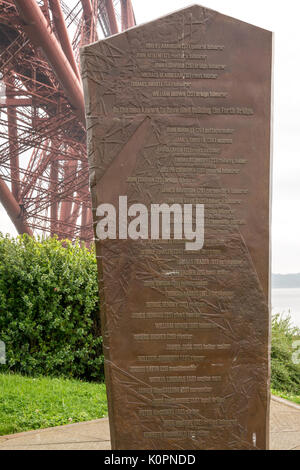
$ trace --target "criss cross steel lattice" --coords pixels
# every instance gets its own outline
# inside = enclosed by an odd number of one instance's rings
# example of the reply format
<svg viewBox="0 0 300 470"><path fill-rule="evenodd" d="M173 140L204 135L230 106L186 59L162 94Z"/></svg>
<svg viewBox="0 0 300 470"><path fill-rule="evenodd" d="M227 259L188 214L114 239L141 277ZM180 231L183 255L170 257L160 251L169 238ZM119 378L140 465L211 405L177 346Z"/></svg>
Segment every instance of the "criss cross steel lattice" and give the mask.
<svg viewBox="0 0 300 470"><path fill-rule="evenodd" d="M135 24L135 20L131 0L69 0L0 0L0 200L19 233L57 234L61 238L80 239L89 243L92 239L92 220L88 182L88 166L86 154L86 135L84 125L83 97L79 71L79 47L127 29Z"/></svg>

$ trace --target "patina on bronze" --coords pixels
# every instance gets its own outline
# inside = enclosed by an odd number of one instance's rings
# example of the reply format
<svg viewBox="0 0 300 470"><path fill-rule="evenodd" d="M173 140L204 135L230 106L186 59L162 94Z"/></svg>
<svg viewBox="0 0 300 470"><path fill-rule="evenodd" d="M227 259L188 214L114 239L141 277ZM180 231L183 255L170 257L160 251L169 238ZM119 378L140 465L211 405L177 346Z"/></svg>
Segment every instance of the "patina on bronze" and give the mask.
<svg viewBox="0 0 300 470"><path fill-rule="evenodd" d="M119 196L128 195L128 204L142 203L149 207L152 203L205 204L205 245L201 251L186 251L184 241L118 240L96 241L101 301L101 312L112 449L268 449L269 395L269 247L272 33L196 5L83 48L81 57L86 106L90 176L95 228L98 222L96 208L103 203L118 204Z"/></svg>

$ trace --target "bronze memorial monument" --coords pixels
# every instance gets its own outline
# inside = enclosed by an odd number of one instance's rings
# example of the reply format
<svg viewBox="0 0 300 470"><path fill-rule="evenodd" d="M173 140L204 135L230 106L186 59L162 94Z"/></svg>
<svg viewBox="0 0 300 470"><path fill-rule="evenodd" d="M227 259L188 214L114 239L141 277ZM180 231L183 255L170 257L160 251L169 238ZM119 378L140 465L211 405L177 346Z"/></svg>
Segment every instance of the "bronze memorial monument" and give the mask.
<svg viewBox="0 0 300 470"><path fill-rule="evenodd" d="M101 314L112 448L122 450L268 449L270 322L269 311L269 240L271 123L272 33L200 6L195 5L83 48L81 56L86 105L89 165L101 300ZM154 204L164 204L163 217L168 216L166 207L204 205L204 246L187 249L187 239L175 237L175 219L170 214L171 239L152 233L150 211ZM103 204L114 205L116 212L116 239L99 237L100 223L108 214L97 210ZM140 238L128 235L127 228L134 219L129 207L139 203L144 217L139 225ZM149 216L143 212L142 206L149 210Z"/></svg>

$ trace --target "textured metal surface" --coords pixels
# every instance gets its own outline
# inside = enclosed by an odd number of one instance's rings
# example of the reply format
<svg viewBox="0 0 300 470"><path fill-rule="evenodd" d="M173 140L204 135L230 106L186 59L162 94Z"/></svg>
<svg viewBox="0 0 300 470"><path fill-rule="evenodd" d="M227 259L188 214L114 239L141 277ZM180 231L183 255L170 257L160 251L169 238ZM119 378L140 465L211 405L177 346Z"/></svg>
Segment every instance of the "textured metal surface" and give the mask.
<svg viewBox="0 0 300 470"><path fill-rule="evenodd" d="M264 449L268 447L269 397L269 196L272 33L198 6L194 6L84 48L82 55L82 70L86 102L90 175L95 228L98 221L95 209L102 203L117 204L119 195L128 195L128 204L143 203L149 208L152 203L205 203L205 245L202 251L186 251L182 241L110 240L97 243L97 250L102 308L102 322L112 444L112 449Z"/></svg>

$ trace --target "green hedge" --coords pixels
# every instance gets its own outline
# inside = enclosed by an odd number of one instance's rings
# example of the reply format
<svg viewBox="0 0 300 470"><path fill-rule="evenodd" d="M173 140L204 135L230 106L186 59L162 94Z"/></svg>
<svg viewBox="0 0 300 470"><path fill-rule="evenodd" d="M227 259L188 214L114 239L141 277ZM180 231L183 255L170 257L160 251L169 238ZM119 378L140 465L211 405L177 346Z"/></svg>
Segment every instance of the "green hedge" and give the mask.
<svg viewBox="0 0 300 470"><path fill-rule="evenodd" d="M0 370L8 370L29 375L47 375L71 377L88 380L103 380L103 370L102 339L100 330L96 259L94 252L77 244L73 245L67 241L62 242L55 238L42 240L36 240L25 235L15 239L0 235L0 339L6 344L7 364L0 366Z"/></svg>
<svg viewBox="0 0 300 470"><path fill-rule="evenodd" d="M300 330L292 326L291 319L289 316L274 315L272 322L272 351L271 355L272 363L272 376L271 385L274 390L291 393L298 395L300 394L300 365L297 360L294 360L293 355L296 355L296 341L300 339Z"/></svg>

